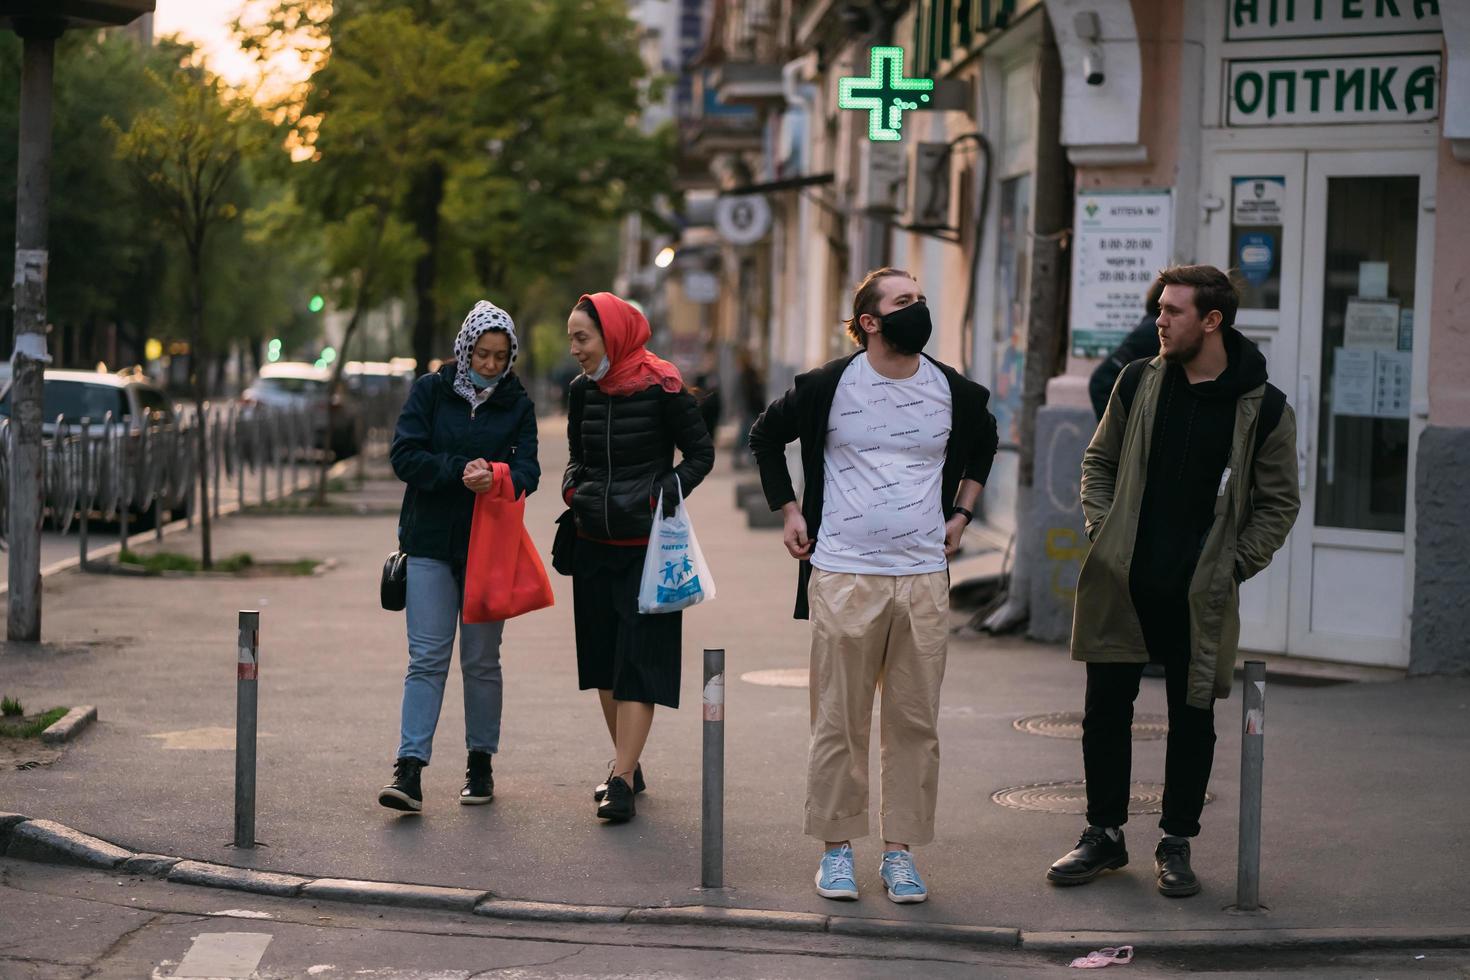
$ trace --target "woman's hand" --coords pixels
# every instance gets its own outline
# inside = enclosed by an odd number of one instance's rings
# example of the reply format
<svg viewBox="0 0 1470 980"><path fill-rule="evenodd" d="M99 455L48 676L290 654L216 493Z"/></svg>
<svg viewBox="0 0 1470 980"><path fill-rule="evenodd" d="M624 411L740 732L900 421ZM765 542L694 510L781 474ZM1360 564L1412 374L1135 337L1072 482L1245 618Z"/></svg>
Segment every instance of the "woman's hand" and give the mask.
<svg viewBox="0 0 1470 980"><path fill-rule="evenodd" d="M487 461L483 459L476 459L470 461L466 466L463 474L462 481L467 488L476 493L484 493L492 490L494 478L494 472Z"/></svg>

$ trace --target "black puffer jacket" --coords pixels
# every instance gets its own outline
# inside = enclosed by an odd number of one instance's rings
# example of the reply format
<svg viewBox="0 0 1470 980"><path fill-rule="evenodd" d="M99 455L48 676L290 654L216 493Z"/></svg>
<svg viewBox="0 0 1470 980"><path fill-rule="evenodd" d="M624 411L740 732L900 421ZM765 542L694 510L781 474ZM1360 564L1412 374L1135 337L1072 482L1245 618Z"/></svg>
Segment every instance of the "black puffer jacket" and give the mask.
<svg viewBox="0 0 1470 980"><path fill-rule="evenodd" d="M638 541L648 538L652 522L651 500L662 490L667 503L676 499L675 475L686 498L714 467L714 444L692 395L686 391L670 393L655 385L629 396L607 396L583 375L572 382L568 428L570 459L563 480L563 495L573 512L580 535L602 541ZM676 446L683 459L674 467L673 456Z"/></svg>

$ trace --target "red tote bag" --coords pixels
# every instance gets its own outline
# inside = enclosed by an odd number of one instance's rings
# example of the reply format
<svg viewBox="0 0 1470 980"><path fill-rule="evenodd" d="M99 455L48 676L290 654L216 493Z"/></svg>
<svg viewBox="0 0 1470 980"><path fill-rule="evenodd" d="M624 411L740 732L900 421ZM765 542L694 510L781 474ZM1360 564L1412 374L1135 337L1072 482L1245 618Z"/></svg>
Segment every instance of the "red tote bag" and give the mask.
<svg viewBox="0 0 1470 980"><path fill-rule="evenodd" d="M554 600L551 584L524 524L524 496L516 498L507 463L491 463L494 479L492 490L476 495L465 576L465 588L462 618L466 624L501 621L553 605Z"/></svg>

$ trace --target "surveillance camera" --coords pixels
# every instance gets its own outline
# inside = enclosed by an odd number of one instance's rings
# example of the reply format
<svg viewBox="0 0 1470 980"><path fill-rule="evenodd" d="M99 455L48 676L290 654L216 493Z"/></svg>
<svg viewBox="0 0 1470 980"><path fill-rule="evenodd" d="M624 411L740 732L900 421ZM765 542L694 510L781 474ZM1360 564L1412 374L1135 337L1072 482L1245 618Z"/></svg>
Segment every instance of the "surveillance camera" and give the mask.
<svg viewBox="0 0 1470 980"><path fill-rule="evenodd" d="M1103 55L1099 47L1093 46L1083 57L1083 71L1086 83L1090 86L1100 86L1104 84L1105 78Z"/></svg>

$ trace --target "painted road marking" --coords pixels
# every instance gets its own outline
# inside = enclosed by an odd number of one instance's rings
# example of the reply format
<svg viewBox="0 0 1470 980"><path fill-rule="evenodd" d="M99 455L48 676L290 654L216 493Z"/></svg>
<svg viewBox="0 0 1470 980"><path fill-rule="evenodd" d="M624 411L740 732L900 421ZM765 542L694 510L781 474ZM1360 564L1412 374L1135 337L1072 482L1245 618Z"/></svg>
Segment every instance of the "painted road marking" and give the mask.
<svg viewBox="0 0 1470 980"><path fill-rule="evenodd" d="M174 975L180 978L249 978L255 971L263 955L273 938L271 934L243 933L209 933L194 937L193 943Z"/></svg>

